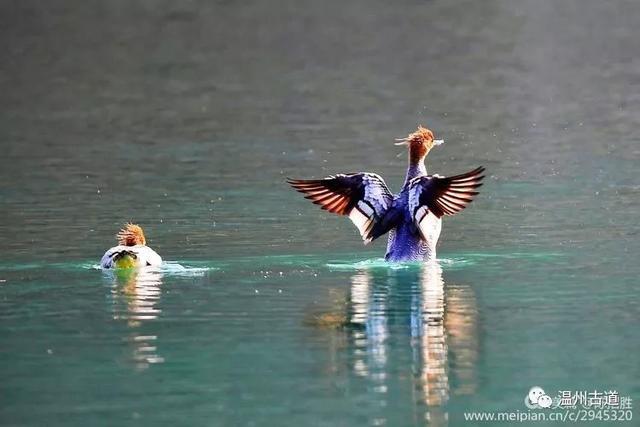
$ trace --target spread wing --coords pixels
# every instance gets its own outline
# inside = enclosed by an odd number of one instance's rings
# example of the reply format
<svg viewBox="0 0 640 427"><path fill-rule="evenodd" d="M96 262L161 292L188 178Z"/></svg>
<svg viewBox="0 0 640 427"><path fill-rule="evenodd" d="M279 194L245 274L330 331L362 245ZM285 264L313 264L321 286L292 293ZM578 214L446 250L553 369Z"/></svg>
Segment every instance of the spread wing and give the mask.
<svg viewBox="0 0 640 427"><path fill-rule="evenodd" d="M379 175L371 173L353 173L351 174L340 174L317 180L304 180L288 179L287 182L295 189L304 194L306 198L319 205L324 210L341 215L347 215L356 226L366 244L379 236L372 232L376 224L380 223L385 213L393 203L393 197L384 181Z"/></svg>
<svg viewBox="0 0 640 427"><path fill-rule="evenodd" d="M479 167L466 173L450 177L444 177L436 175L423 176L412 180L409 187L409 209L414 221L424 237L428 230L422 228L428 226L428 213L440 218L445 215L453 215L461 211L470 204L478 193L476 189L482 185L484 167Z"/></svg>

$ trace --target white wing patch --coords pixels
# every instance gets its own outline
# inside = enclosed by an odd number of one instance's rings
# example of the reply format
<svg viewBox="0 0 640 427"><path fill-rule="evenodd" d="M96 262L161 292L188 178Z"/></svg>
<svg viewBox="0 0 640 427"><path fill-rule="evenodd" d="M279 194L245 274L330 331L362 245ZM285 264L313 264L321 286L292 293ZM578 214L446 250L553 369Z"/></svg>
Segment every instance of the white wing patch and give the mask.
<svg viewBox="0 0 640 427"><path fill-rule="evenodd" d="M358 229L366 245L370 241L365 237L367 232L367 231L372 223L372 220L359 211L361 210L354 208L349 214L350 219Z"/></svg>
<svg viewBox="0 0 640 427"><path fill-rule="evenodd" d="M365 173L363 177L363 182L365 183L363 200L359 201L349 214L349 217L358 229L364 241L365 245L373 240L369 237L369 232L376 222L383 214L388 209L390 200L388 192L383 180L379 175L370 173Z"/></svg>
<svg viewBox="0 0 640 427"><path fill-rule="evenodd" d="M425 205L420 206L420 195L422 191L422 187L418 185L415 185L410 188L408 201L410 212L413 212L413 219L423 239L434 247L438 240L440 235L442 222L441 219L429 211L428 207ZM430 177L426 177L426 179L430 179Z"/></svg>
<svg viewBox="0 0 640 427"><path fill-rule="evenodd" d="M414 220L417 225L421 235L425 241L434 246L438 241L441 230L442 220L429 211L426 206L421 206L416 212L414 216Z"/></svg>
<svg viewBox="0 0 640 427"><path fill-rule="evenodd" d="M375 216L375 212L367 203L360 201L351 211L349 214L350 219L358 229L362 237L365 244L371 243L371 238L366 237L374 224Z"/></svg>
<svg viewBox="0 0 640 427"><path fill-rule="evenodd" d="M162 266L162 259L159 254L157 254L154 250L147 246L141 246L137 252L138 256L146 266Z"/></svg>

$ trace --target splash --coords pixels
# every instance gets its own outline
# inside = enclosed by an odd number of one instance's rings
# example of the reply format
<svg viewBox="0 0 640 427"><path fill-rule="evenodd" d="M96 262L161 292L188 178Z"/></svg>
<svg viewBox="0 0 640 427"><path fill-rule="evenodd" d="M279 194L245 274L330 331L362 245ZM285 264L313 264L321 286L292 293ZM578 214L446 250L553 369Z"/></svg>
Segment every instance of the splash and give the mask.
<svg viewBox="0 0 640 427"><path fill-rule="evenodd" d="M365 269L383 269L398 270L414 268L422 264L419 262L395 263L388 262L383 258L375 258L373 259L369 259L353 262L344 262L338 261L327 263L326 265L330 270L343 271L349 271Z"/></svg>
<svg viewBox="0 0 640 427"><path fill-rule="evenodd" d="M285 270L314 271L355 271L365 269L377 269L400 270L417 268L425 263L421 262L390 263L379 257L361 258L356 257L351 253L330 255L332 256L302 254L290 255L251 256L211 261L166 261L159 267L159 271L168 276L202 276L210 272L223 271L244 270L248 272ZM478 265L487 266L498 266L505 262L512 261L556 262L567 255L555 252L465 252L449 254L437 260L444 270L458 270ZM48 263L44 262L16 263L0 263L0 272L13 272L43 269L55 269L65 271L102 270L99 264L93 261L87 262Z"/></svg>
<svg viewBox="0 0 640 427"><path fill-rule="evenodd" d="M24 263L0 264L0 272L13 272L34 270L47 269L51 269L63 271L76 271L91 270L104 271L98 262L88 262L49 263L44 262ZM193 276L203 275L211 271L215 271L221 268L213 265L207 262L189 261L181 263L174 261L166 261L159 267L143 267L146 269L152 269L160 272L166 275Z"/></svg>
<svg viewBox="0 0 640 427"><path fill-rule="evenodd" d="M524 252L492 253L470 252L466 253L453 254L442 258L439 258L435 261L446 270L453 270L462 269L477 265L497 265L507 261L519 260L524 261L552 261L562 257L562 253L538 252ZM421 261L416 261L400 263L390 263L381 258L373 258L359 261L338 261L330 262L325 264L330 270L341 271L351 271L365 269L383 269L396 270L417 268L425 264Z"/></svg>

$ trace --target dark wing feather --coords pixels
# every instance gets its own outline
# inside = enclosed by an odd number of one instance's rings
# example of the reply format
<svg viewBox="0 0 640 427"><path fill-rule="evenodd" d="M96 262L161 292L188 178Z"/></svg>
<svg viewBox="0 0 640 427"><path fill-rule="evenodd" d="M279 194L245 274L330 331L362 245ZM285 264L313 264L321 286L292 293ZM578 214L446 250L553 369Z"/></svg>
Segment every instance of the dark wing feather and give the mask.
<svg viewBox="0 0 640 427"><path fill-rule="evenodd" d="M315 204L320 205L322 209L341 215L348 215L359 230L365 244L379 236L371 232L380 221L393 202L393 197L384 181L379 175L371 173L353 173L351 174L340 174L317 180L309 180L287 179L287 181L293 188L302 193Z"/></svg>
<svg viewBox="0 0 640 427"><path fill-rule="evenodd" d="M482 185L484 167L479 167L471 171L451 177L443 177L436 175L425 176L413 179L409 187L409 209L416 226L425 234L421 227L428 214L432 214L439 218L445 215L454 215L467 207L478 193L477 189Z"/></svg>

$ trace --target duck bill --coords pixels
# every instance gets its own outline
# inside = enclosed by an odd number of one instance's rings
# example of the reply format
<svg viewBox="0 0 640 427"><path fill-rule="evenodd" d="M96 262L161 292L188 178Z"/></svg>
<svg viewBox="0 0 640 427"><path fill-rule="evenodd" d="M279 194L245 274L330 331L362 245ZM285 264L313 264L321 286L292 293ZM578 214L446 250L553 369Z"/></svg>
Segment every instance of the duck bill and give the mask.
<svg viewBox="0 0 640 427"><path fill-rule="evenodd" d="M396 139L394 145L399 146L403 146L409 145L408 138L398 138L400 139Z"/></svg>
<svg viewBox="0 0 640 427"><path fill-rule="evenodd" d="M409 141L407 138L404 138L400 139L396 139L396 141L394 144L394 145L399 146L404 146L409 145ZM433 140L433 144L434 146L438 146L444 144L444 140L442 139L438 139L440 140Z"/></svg>

